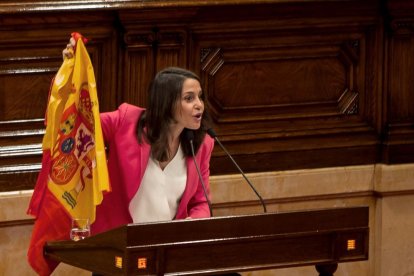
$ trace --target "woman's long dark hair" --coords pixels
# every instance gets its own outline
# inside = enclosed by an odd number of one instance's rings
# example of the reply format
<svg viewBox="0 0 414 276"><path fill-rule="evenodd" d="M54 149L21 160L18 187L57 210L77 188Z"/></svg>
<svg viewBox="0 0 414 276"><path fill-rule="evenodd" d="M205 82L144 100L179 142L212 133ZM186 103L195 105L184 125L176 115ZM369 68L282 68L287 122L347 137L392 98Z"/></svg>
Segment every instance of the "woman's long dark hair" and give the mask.
<svg viewBox="0 0 414 276"><path fill-rule="evenodd" d="M156 75L149 88L148 103L147 109L138 121L137 130L137 136L139 143L142 143L144 137L151 146L151 152L153 157L159 161L165 161L169 159L168 135L170 123L174 123L174 112L178 101L180 101L184 81L189 78L197 80L201 83L199 77L192 72L181 68L170 67L161 71ZM196 154L201 145L206 134L205 130L210 126L210 119L205 106L203 114L200 129L194 130L194 138L193 143ZM186 138L185 132L193 130L184 129L180 136L180 142L185 156L192 156L191 146L189 142ZM204 92L202 98L204 101Z"/></svg>

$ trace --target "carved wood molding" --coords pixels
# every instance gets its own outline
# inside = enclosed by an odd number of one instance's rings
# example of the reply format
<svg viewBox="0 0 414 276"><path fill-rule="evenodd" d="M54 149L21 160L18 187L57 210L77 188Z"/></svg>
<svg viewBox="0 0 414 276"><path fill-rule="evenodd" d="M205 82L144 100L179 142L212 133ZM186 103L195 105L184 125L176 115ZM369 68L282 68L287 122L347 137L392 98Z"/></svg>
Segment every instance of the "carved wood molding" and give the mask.
<svg viewBox="0 0 414 276"><path fill-rule="evenodd" d="M338 100L338 106L341 113L349 115L358 114L359 100L358 94L357 92L349 91L347 88Z"/></svg>
<svg viewBox="0 0 414 276"><path fill-rule="evenodd" d="M124 9L162 8L173 7L189 7L212 6L234 5L265 4L283 2L279 0L222 0L218 1L208 0L204 1L190 0L148 0L144 1L140 0L88 0L90 1L78 0L50 1L27 1L3 0L0 4L0 13L21 13L36 12L59 11L70 11L75 9L80 10L101 10Z"/></svg>
<svg viewBox="0 0 414 276"><path fill-rule="evenodd" d="M140 46L138 45L156 47L159 45L165 44L172 45L170 44L179 45L183 45L185 41L186 36L184 32L180 31L175 32L160 30L157 28L153 28L152 30L147 32L143 31L142 32L138 31L127 31L124 37L124 43L128 46Z"/></svg>
<svg viewBox="0 0 414 276"><path fill-rule="evenodd" d="M122 101L127 102L141 106L146 106L147 98L147 90L154 75L160 70L168 66L180 66L185 67L187 55L186 54L187 44L186 46L187 33L184 29L150 27L146 28L142 27L137 29L132 25L127 25L123 35L123 42L126 48L122 67L125 69L123 76L124 80L122 83L123 89Z"/></svg>
<svg viewBox="0 0 414 276"><path fill-rule="evenodd" d="M218 122L227 122L253 119L271 120L290 117L297 117L299 112L308 117L325 115L329 116L345 114L350 115L358 115L359 107L359 92L357 92L358 67L360 62L359 40L346 41L339 45L316 45L313 49L307 50L313 47L306 44L287 48L269 44L266 49L252 47L248 49L236 48L201 48L200 55L202 75L206 88L213 117ZM324 73L327 77L322 84L309 79L309 75L317 78ZM261 86L267 77L273 86ZM284 78L289 78L288 83L276 74L270 74L277 71ZM262 88L267 88L266 92L253 90ZM294 94L302 95L302 98L293 98ZM307 82L307 86L301 85L297 82ZM344 88L341 94L334 90ZM279 82L271 81L272 78L281 80ZM258 93L263 99L254 96ZM280 71L277 67L283 67ZM259 51L261 55L256 55ZM315 74L319 70L319 75ZM253 116L250 112L255 112ZM257 82L257 85L251 84ZM264 115L259 118L260 114Z"/></svg>

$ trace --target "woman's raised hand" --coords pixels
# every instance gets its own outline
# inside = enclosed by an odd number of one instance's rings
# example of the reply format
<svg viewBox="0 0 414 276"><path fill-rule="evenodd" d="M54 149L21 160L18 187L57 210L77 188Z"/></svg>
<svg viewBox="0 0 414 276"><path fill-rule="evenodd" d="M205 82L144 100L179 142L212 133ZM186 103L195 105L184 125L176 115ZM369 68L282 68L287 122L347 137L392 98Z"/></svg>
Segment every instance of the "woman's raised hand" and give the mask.
<svg viewBox="0 0 414 276"><path fill-rule="evenodd" d="M66 58L69 59L74 57L74 48L76 44L75 38L71 37L68 44L67 44L66 48L62 51L62 56L64 60Z"/></svg>

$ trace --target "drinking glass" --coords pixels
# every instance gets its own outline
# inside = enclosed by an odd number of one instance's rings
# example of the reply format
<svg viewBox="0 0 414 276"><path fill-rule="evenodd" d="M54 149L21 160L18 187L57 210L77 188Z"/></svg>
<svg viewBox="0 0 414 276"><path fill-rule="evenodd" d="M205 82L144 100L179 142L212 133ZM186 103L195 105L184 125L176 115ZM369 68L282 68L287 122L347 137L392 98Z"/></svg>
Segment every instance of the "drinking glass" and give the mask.
<svg viewBox="0 0 414 276"><path fill-rule="evenodd" d="M90 236L90 228L89 219L77 218L73 218L72 220L72 224L71 228L70 235L71 240L76 241L82 240Z"/></svg>

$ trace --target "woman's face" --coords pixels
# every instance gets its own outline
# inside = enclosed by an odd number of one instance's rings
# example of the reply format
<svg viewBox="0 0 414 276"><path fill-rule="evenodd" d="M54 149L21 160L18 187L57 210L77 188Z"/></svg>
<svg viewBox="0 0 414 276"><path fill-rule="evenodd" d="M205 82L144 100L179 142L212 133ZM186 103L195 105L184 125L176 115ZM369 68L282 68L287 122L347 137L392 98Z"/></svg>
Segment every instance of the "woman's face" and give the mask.
<svg viewBox="0 0 414 276"><path fill-rule="evenodd" d="M198 80L189 78L184 81L180 99L178 103L175 111L174 118L176 122L179 127L191 129L195 130L200 128L201 124L202 116L204 109L204 103L201 98L202 92L201 86Z"/></svg>

